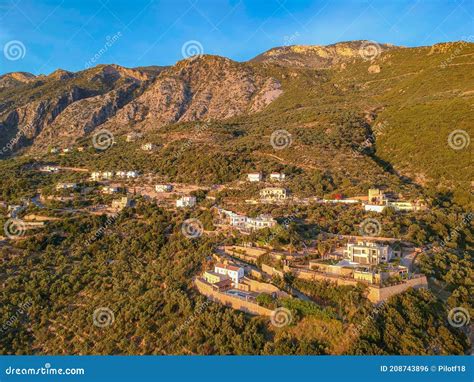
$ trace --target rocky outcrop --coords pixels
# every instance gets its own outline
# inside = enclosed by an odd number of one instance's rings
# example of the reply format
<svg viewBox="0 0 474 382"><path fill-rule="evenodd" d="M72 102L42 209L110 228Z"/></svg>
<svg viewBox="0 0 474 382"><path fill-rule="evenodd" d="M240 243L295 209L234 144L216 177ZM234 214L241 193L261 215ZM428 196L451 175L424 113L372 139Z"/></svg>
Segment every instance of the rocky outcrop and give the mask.
<svg viewBox="0 0 474 382"><path fill-rule="evenodd" d="M332 66L367 58L364 51L369 47L371 54L377 54L396 47L389 44L380 44L370 41L363 40L357 41L343 42L331 45L323 46L307 46L293 45L274 48L267 51L251 60L251 61L290 67L313 68L319 69L332 67Z"/></svg>

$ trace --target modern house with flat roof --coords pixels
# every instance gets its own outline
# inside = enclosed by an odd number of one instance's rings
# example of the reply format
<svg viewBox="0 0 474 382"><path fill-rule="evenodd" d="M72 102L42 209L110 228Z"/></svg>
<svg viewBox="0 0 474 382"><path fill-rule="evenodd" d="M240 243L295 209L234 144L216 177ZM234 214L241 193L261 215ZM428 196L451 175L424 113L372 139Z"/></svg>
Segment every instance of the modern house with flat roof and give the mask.
<svg viewBox="0 0 474 382"><path fill-rule="evenodd" d="M251 173L247 174L247 180L250 182L258 182L262 181L262 173L258 172L254 173Z"/></svg>
<svg viewBox="0 0 474 382"><path fill-rule="evenodd" d="M357 243L348 243L346 249L344 249L344 257L352 262L353 262L365 265L378 265L382 263L386 263L390 261L395 255L392 249L389 245L385 245L375 242L359 242Z"/></svg>

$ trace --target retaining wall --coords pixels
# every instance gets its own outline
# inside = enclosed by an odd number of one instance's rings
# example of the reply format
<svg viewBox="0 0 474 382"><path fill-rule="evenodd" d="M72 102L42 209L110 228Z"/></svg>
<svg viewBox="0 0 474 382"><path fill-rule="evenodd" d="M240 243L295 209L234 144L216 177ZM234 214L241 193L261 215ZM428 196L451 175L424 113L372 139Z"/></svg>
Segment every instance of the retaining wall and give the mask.
<svg viewBox="0 0 474 382"><path fill-rule="evenodd" d="M197 288L199 292L207 297L211 300L244 312L256 315L271 316L272 310L263 307L255 303L243 300L237 297L231 296L224 293L219 292L212 288L212 286L200 278L196 278L194 281Z"/></svg>

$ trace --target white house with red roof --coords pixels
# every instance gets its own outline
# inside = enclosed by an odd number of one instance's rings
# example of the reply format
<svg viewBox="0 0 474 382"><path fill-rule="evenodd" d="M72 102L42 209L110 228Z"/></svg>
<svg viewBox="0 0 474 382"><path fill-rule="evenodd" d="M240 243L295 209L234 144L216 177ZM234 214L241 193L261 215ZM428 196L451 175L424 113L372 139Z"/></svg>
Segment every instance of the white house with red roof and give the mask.
<svg viewBox="0 0 474 382"><path fill-rule="evenodd" d="M244 276L244 268L236 266L237 265L227 264L217 263L214 268L214 272L218 274L225 275L226 275L231 279L235 286L238 285L240 278L241 280Z"/></svg>

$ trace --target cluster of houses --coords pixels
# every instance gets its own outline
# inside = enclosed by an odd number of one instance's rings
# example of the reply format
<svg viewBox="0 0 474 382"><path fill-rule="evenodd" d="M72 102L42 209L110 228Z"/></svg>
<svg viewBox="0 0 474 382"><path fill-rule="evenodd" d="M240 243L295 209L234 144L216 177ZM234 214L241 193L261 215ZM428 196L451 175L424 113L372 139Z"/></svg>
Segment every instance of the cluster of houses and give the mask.
<svg viewBox="0 0 474 382"><path fill-rule="evenodd" d="M260 172L256 172L254 173L248 173L247 176L247 180L250 182L259 182L263 181L263 174ZM287 176L283 173L273 172L269 175L269 180L272 181L284 181L286 177Z"/></svg>
<svg viewBox="0 0 474 382"><path fill-rule="evenodd" d="M91 175L90 179L95 181L106 180L111 180L115 178L126 179L131 179L138 178L139 175L137 171L119 171L115 172L111 171L95 171L97 172L92 172Z"/></svg>
<svg viewBox="0 0 474 382"><path fill-rule="evenodd" d="M238 214L232 211L227 210L220 208L217 209L220 218L225 222L223 223L241 230L250 231L266 228L271 228L277 225L276 220L269 215L263 214L257 217L253 218Z"/></svg>

